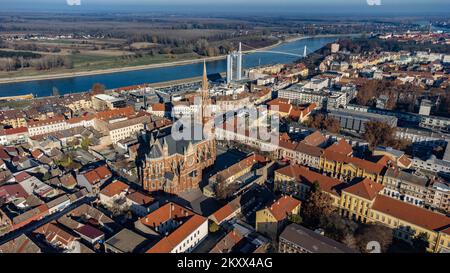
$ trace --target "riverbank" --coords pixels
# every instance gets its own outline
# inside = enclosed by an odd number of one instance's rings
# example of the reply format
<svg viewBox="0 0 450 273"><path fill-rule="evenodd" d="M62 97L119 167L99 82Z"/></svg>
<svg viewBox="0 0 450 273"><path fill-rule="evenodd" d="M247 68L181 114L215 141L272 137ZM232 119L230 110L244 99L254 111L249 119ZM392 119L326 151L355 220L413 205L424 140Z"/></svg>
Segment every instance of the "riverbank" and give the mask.
<svg viewBox="0 0 450 273"><path fill-rule="evenodd" d="M153 64L135 66L115 68L97 70L76 72L71 72L55 74L49 74L33 76L27 76L13 77L0 79L0 84L14 83L49 80L90 76L100 75L142 70L157 68L172 67L199 63L204 61L208 62L226 59L226 55L222 55L220 56L192 59L180 61L159 63ZM269 50L286 43L289 43L300 40L314 38L323 38L345 36L349 35L316 35L314 36L306 36L292 37L285 40L278 40L275 44L265 47L251 50L243 51L244 54L254 53L260 51Z"/></svg>

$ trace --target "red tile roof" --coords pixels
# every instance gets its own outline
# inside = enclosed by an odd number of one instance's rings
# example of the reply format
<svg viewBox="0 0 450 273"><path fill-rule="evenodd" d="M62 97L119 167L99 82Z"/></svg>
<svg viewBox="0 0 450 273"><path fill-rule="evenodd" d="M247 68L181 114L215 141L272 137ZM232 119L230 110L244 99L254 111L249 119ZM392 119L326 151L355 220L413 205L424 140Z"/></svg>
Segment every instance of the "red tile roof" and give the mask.
<svg viewBox="0 0 450 273"><path fill-rule="evenodd" d="M170 202L156 210L152 212L145 217L140 220L142 224L148 226L152 228L156 228L163 223L171 219L175 219L189 217L195 214L193 211L175 203Z"/></svg>
<svg viewBox="0 0 450 273"><path fill-rule="evenodd" d="M127 117L131 116L135 114L133 107L129 106L124 108L119 108L105 111L96 113L96 118L103 120L108 120L121 117Z"/></svg>
<svg viewBox="0 0 450 273"><path fill-rule="evenodd" d="M273 100L266 103L269 107L269 110L275 111L288 114L291 112L292 106L293 105L289 104L289 100L281 98L277 98Z"/></svg>
<svg viewBox="0 0 450 273"><path fill-rule="evenodd" d="M292 178L296 181L300 183L304 183L310 187L314 182L318 182L320 186L320 189L336 196L339 196L339 190L344 184L337 179L332 178L310 170L306 167L301 166L293 164L287 166L280 169L276 170L276 172L281 174Z"/></svg>
<svg viewBox="0 0 450 273"><path fill-rule="evenodd" d="M102 165L104 166L101 166L95 169L95 170L100 178L102 179L106 179L112 176L112 174L106 165Z"/></svg>
<svg viewBox="0 0 450 273"><path fill-rule="evenodd" d="M28 132L28 128L26 127L16 127L18 128L14 128L6 129L4 131L5 135L9 135L20 134L26 133Z"/></svg>
<svg viewBox="0 0 450 273"><path fill-rule="evenodd" d="M382 195L378 195L371 209L394 217L429 230L439 231L441 230L445 232L449 230L450 224L450 217L445 216L411 204L392 198Z"/></svg>
<svg viewBox="0 0 450 273"><path fill-rule="evenodd" d="M116 180L108 185L100 191L100 193L109 197L112 197L120 194L123 192L127 191L129 188L129 186L123 182L118 180Z"/></svg>
<svg viewBox="0 0 450 273"><path fill-rule="evenodd" d="M329 150L325 149L323 156L328 160L345 163L347 164L351 164L358 168L362 169L369 173L378 174L382 173L382 172L386 166L381 164L376 163L366 160L355 157L347 156L341 153L333 152Z"/></svg>
<svg viewBox="0 0 450 273"><path fill-rule="evenodd" d="M342 190L344 191L360 197L364 198L368 200L374 200L375 198L378 194L384 187L384 186L371 180L367 178L363 180Z"/></svg>
<svg viewBox="0 0 450 273"><path fill-rule="evenodd" d="M318 146L325 142L328 139L319 131L315 131L315 132L307 136L303 139L302 143L309 145L316 146Z"/></svg>
<svg viewBox="0 0 450 273"><path fill-rule="evenodd" d="M15 178L16 182L20 183L21 182L31 177L31 175L30 175L26 172L22 171L24 172L21 172L15 175Z"/></svg>
<svg viewBox="0 0 450 273"><path fill-rule="evenodd" d="M156 103L151 105L152 111L165 111L165 104L160 103Z"/></svg>
<svg viewBox="0 0 450 273"><path fill-rule="evenodd" d="M146 252L149 253L166 253L170 252L187 237L204 223L208 219L172 202L171 202L149 214L146 218L141 219L141 223L152 227L156 227L170 219L187 218L180 226L167 236L163 238Z"/></svg>
<svg viewBox="0 0 450 273"><path fill-rule="evenodd" d="M29 196L20 184L9 184L1 186L0 187L0 199L5 198L15 197L17 198L19 197L26 198Z"/></svg>
<svg viewBox="0 0 450 273"><path fill-rule="evenodd" d="M352 151L352 146L343 139L340 140L329 147L325 149L325 153L330 154L336 153L349 156L350 155L352 154L353 150Z"/></svg>
<svg viewBox="0 0 450 273"><path fill-rule="evenodd" d="M84 174L84 176L89 183L93 185L100 182L100 181L105 180L111 177L113 175L112 174L109 170L106 165L102 165L102 166L96 168L96 169L89 171Z"/></svg>
<svg viewBox="0 0 450 273"><path fill-rule="evenodd" d="M212 214L212 216L216 221L219 225L220 224L229 217L237 211L240 207L240 205L236 206L236 204L232 202L235 200L233 200L222 207L218 210Z"/></svg>
<svg viewBox="0 0 450 273"><path fill-rule="evenodd" d="M93 119L96 117L93 115L87 115L79 117L74 117L72 118L67 120L66 122L72 124L80 123L80 122L84 121L88 121Z"/></svg>
<svg viewBox="0 0 450 273"><path fill-rule="evenodd" d="M233 247L239 243L243 238L244 237L234 231L231 231L215 245L210 252L211 253L230 253Z"/></svg>
<svg viewBox="0 0 450 273"><path fill-rule="evenodd" d="M140 205L145 205L150 204L155 202L155 199L152 197L148 195L138 191L135 191L127 195L127 200L128 199Z"/></svg>
<svg viewBox="0 0 450 273"><path fill-rule="evenodd" d="M268 209L272 214L277 221L281 221L285 219L290 214L291 214L294 209L301 205L301 201L289 196L282 196L268 207Z"/></svg>

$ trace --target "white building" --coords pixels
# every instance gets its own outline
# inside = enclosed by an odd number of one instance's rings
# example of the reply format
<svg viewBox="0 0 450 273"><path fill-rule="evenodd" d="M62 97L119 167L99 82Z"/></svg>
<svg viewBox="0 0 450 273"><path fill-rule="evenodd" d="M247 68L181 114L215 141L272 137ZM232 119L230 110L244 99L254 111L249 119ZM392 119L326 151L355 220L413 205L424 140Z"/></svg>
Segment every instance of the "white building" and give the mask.
<svg viewBox="0 0 450 273"><path fill-rule="evenodd" d="M63 116L60 116L56 117L40 121L32 121L27 123L28 130L29 134L30 137L38 135L41 135L68 129L68 127L65 119Z"/></svg>
<svg viewBox="0 0 450 273"><path fill-rule="evenodd" d="M161 236L159 241L146 252L148 253L191 253L208 235L208 219L182 206L172 202L170 202L135 222L135 227L143 233Z"/></svg>
<svg viewBox="0 0 450 273"><path fill-rule="evenodd" d="M420 105L419 114L422 115L429 116L431 112L432 105L430 100L422 100Z"/></svg>

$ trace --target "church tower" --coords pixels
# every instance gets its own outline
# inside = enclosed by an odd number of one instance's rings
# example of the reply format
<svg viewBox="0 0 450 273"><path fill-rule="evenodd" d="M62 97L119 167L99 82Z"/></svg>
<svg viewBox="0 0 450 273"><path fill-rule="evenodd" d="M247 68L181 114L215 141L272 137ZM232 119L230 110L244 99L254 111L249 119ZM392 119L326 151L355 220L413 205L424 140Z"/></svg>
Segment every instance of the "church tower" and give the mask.
<svg viewBox="0 0 450 273"><path fill-rule="evenodd" d="M202 101L202 107L201 105L202 111L201 110L202 120L202 124L204 125L208 123L211 118L212 111L211 106L211 100L209 96L209 84L207 76L206 63L206 61L204 61L204 65L202 83L201 89Z"/></svg>

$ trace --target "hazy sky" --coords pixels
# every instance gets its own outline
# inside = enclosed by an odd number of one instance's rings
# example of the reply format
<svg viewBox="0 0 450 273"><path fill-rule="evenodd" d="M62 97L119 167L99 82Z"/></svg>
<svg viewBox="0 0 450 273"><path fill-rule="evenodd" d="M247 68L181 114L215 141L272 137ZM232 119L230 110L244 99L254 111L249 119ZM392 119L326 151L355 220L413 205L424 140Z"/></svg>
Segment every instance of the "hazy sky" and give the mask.
<svg viewBox="0 0 450 273"><path fill-rule="evenodd" d="M323 12L330 13L361 12L366 14L375 13L396 13L400 14L407 13L446 13L450 14L450 0L215 0L102 0L81 0L81 6L77 7L71 7L66 4L67 0L0 0L0 11L20 10L53 11L51 10L105 11L109 10L120 11L141 11L159 9L166 9L169 11L205 11L210 10L215 12L226 11L228 12L237 11L243 12L248 11L266 11L267 13L283 11L293 13L297 12L302 13L312 12L316 13ZM377 2L380 1L382 6L368 6L367 1Z"/></svg>

